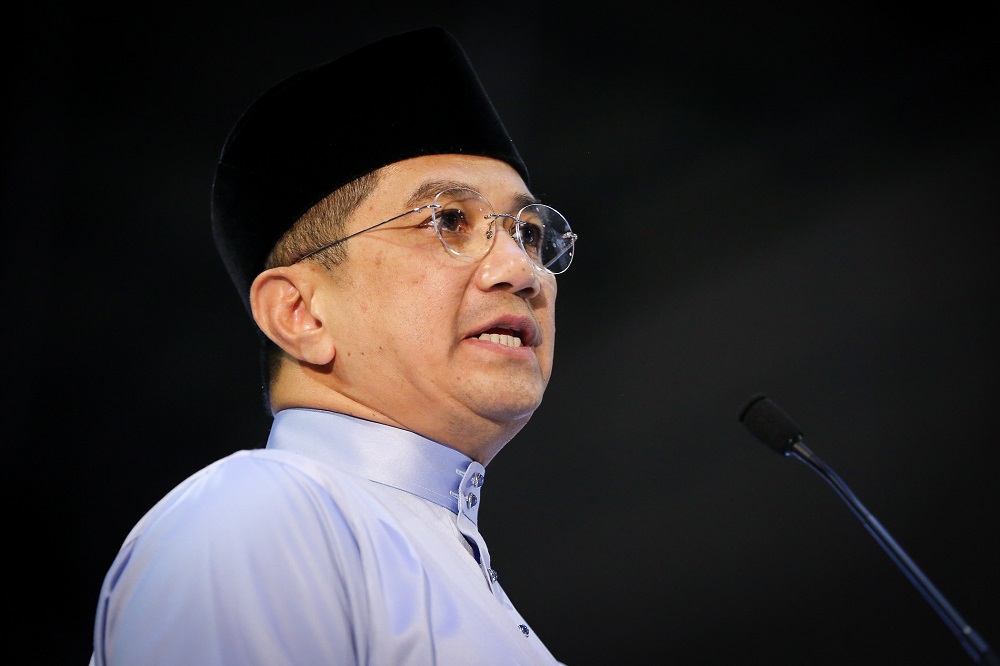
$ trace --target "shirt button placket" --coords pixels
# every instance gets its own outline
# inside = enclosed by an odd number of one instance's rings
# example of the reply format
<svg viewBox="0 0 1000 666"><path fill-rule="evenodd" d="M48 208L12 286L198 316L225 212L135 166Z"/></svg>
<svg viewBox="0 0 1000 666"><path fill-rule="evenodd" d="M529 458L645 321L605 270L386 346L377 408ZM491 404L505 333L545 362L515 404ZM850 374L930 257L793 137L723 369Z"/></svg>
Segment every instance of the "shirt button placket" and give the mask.
<svg viewBox="0 0 1000 666"><path fill-rule="evenodd" d="M478 462L472 462L464 472L459 471L463 477L459 487L458 508L458 527L468 540L472 542L477 552L480 567L492 592L496 595L495 585L497 581L497 573L490 567L489 554L484 541L478 530L478 522L479 494L484 481L485 469Z"/></svg>

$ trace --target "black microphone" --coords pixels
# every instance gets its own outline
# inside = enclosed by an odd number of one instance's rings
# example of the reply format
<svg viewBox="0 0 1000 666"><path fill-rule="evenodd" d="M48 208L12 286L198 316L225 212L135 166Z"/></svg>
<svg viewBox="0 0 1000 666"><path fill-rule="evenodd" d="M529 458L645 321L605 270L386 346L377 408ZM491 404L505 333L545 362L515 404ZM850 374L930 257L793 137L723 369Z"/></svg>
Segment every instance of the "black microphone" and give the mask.
<svg viewBox="0 0 1000 666"><path fill-rule="evenodd" d="M764 395L754 395L741 411L738 419L757 439L784 456L792 455L820 474L849 506L870 533L889 555L951 630L975 663L1000 666L1000 662L987 643L972 629L938 590L833 470L804 445L801 430L784 411Z"/></svg>

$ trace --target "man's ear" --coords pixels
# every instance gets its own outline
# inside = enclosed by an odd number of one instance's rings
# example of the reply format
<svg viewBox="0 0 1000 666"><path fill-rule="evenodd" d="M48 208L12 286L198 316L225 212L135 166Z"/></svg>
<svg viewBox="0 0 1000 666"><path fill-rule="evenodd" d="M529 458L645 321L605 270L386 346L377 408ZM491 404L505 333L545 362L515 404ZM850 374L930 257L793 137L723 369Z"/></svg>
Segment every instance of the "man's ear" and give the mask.
<svg viewBox="0 0 1000 666"><path fill-rule="evenodd" d="M331 328L325 323L322 305L317 297L317 284L321 278L315 268L306 264L270 269L259 274L251 285L250 302L254 319L265 335L286 352L295 358L310 364L323 366L332 362L336 352Z"/></svg>

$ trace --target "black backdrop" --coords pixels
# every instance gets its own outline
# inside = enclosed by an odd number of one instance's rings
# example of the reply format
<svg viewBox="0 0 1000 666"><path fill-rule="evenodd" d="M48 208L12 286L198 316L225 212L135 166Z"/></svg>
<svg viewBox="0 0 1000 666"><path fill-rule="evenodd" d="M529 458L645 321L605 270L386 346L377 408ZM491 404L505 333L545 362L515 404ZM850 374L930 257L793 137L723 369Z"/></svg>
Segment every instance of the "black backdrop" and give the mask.
<svg viewBox="0 0 1000 666"><path fill-rule="evenodd" d="M1000 646L1000 560L997 407L998 195L995 15L956 5L895 13L812 4L764 10L706 5L650 9L623 3L592 9L548 2L347 7L332 3L222 3L40 6L6 17L2 197L7 426L4 433L10 640L40 663L86 663L100 581L129 527L169 488L206 463L237 449L263 445L269 423L260 403L254 335L211 244L207 208L214 161L231 124L256 95L282 77L384 35L432 23L444 24L464 42L532 172L536 192L568 214L581 237L576 265L560 282L557 368L544 404L530 425L491 463L481 523L507 591L555 654L568 663L970 664L951 633L827 485L803 465L772 453L742 430L736 415L751 394L766 392L799 421L812 448L834 467L964 616L994 647ZM436 103L448 83L428 77L399 93L401 101Z"/></svg>

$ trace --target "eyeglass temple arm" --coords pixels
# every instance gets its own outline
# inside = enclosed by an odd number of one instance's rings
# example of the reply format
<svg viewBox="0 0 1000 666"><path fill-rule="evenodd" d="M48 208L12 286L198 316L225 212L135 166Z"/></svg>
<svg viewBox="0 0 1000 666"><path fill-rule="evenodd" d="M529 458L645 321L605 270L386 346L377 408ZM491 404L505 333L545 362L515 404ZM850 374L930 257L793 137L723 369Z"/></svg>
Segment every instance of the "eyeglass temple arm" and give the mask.
<svg viewBox="0 0 1000 666"><path fill-rule="evenodd" d="M356 236L403 217L407 215L415 213L428 208L441 208L441 204L433 203L414 208L360 230L339 239L332 241L314 249L302 256L293 263L298 263L324 250L328 249L337 245Z"/></svg>
<svg viewBox="0 0 1000 666"><path fill-rule="evenodd" d="M570 243L558 254L545 264L545 268L551 265L558 260L565 254L573 248L578 237L574 232L568 232L560 236L564 239L569 239Z"/></svg>

